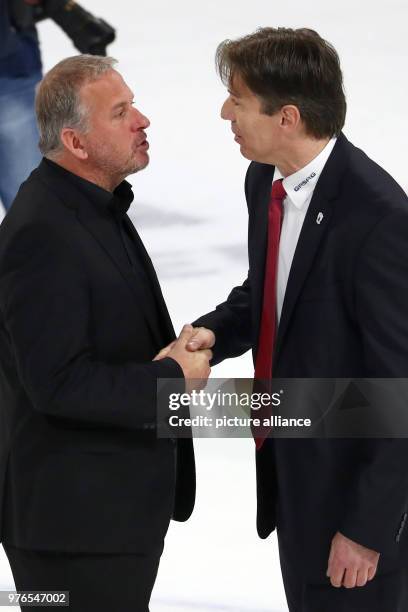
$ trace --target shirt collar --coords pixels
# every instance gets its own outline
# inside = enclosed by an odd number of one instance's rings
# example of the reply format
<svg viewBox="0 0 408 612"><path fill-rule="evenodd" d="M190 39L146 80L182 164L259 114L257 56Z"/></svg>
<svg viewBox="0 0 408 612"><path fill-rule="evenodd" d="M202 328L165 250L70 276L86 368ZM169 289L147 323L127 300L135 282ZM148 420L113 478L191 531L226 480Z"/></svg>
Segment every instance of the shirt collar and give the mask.
<svg viewBox="0 0 408 612"><path fill-rule="evenodd" d="M310 200L321 173L332 151L336 141L336 137L333 137L327 144L321 152L310 162L306 166L285 178L283 176L277 167L275 167L273 181L283 178L283 185L288 197L299 210Z"/></svg>
<svg viewBox="0 0 408 612"><path fill-rule="evenodd" d="M120 217L124 216L128 210L132 202L134 197L130 183L124 180L118 185L112 193L93 183L67 170L58 164L48 159L44 159L47 164L56 169L68 179L72 183L76 185L79 189L93 204L99 208L114 214Z"/></svg>

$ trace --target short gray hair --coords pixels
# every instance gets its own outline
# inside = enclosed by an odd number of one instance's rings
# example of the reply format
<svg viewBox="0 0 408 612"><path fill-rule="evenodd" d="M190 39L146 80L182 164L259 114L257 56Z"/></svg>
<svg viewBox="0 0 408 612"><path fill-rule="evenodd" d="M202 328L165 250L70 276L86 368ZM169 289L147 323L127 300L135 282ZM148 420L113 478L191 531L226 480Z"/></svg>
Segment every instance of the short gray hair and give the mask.
<svg viewBox="0 0 408 612"><path fill-rule="evenodd" d="M79 92L84 85L95 80L113 68L118 61L111 57L97 56L83 54L64 59L51 69L44 77L40 83L36 95L36 115L40 136L39 147L42 154L51 157L61 152L63 147L60 137L62 128L67 127L78 129L85 133L88 129L89 125L88 109L81 103Z"/></svg>

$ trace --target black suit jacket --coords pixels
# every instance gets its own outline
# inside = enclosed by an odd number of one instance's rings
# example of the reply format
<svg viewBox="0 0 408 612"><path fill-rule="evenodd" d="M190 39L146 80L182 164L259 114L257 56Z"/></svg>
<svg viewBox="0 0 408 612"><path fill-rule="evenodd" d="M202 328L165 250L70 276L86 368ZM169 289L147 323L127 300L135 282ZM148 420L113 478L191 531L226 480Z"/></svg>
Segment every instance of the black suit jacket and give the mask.
<svg viewBox="0 0 408 612"><path fill-rule="evenodd" d="M296 248L285 296L274 357L274 377L281 378L408 377L408 204L406 194L387 173L341 135L338 139L317 183ZM408 443L406 439L276 439L268 440L257 455L258 534L266 538L277 524L279 535L292 543L305 570L315 578L322 578L326 569L331 538L338 530L355 541L381 552L383 566L398 565L407 543L404 527L408 505ZM246 176L245 188L249 212L249 274L242 286L234 288L225 302L194 323L213 329L216 335L213 364L252 348L256 358L262 304L267 236L267 213L274 167L252 162ZM318 212L324 213L322 223L316 223Z"/></svg>
<svg viewBox="0 0 408 612"><path fill-rule="evenodd" d="M141 552L161 549L171 515L178 520L186 520L192 512L196 490L192 440L175 441L156 438L156 386L158 378L183 378L182 369L170 358L152 362L157 351L176 337L150 259L128 217L124 218L140 258L140 267L132 270L112 212L96 205L60 170L43 161L24 184L0 228L0 500L1 538L7 543L30 549L105 552Z"/></svg>

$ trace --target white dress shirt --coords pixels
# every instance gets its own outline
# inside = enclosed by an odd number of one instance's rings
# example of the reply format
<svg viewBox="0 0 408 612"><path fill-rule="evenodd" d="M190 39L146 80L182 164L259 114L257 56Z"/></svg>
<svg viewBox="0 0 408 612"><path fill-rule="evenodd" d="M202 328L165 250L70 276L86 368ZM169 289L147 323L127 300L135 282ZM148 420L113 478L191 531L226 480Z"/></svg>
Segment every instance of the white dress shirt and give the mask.
<svg viewBox="0 0 408 612"><path fill-rule="evenodd" d="M285 178L275 166L273 181L283 178L283 185L287 194L283 201L283 219L280 238L278 261L277 290L277 319L279 324L289 275L295 251L302 227L316 184L336 142L336 138L332 138L319 155L303 168Z"/></svg>

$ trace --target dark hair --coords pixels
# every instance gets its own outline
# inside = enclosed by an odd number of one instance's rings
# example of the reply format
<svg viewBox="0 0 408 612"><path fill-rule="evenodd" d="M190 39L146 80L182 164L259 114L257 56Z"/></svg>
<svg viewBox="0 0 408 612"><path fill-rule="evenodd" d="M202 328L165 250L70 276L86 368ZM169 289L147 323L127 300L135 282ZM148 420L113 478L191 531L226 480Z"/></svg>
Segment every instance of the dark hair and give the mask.
<svg viewBox="0 0 408 612"><path fill-rule="evenodd" d="M236 40L226 40L219 45L216 54L216 66L223 83L228 86L232 85L235 76L239 76L254 94L260 98L263 112L270 116L286 104L292 104L297 106L308 134L317 138L331 137L339 134L344 124L346 112L346 104L342 76L338 54L331 44L320 37L318 33L310 29L270 28L260 28L254 33Z"/></svg>

